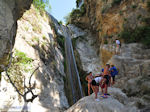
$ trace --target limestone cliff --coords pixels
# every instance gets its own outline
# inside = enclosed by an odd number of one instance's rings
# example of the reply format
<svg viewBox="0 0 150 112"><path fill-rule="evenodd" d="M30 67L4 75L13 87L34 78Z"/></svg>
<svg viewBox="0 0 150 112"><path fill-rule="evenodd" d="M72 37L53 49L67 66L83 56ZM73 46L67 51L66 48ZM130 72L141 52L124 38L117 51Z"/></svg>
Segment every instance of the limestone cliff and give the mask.
<svg viewBox="0 0 150 112"><path fill-rule="evenodd" d="M9 56L10 51L12 48L14 44L15 40L16 33L17 27L17 21L22 15L25 10L29 9L31 4L32 0L1 0L0 3L0 49L1 47L0 54L0 64L1 66L6 65L7 65L7 63ZM0 66L0 72L4 70L1 67Z"/></svg>
<svg viewBox="0 0 150 112"><path fill-rule="evenodd" d="M26 86L29 86L29 82L31 74L38 66L39 68L34 74L31 80L31 84L34 85L35 83L35 87L33 91L34 95L35 94L39 96L32 101L34 102L24 102L23 98L19 96L7 79L5 73L2 73L2 77L0 91L0 111L21 111L24 105L30 111L34 112L38 111L43 112L63 112L69 106L64 90L64 80L65 75L64 70L64 64L63 66L64 60L63 53L57 41L58 37L59 38L56 34L55 30L51 23L53 22L45 12L41 15L39 11L32 6L29 11L26 11L23 15L17 22L18 26L17 33L13 50L13 58L11 66L9 70L9 74L12 80L20 91L22 93L27 90L24 87L24 81L26 84ZM27 94L27 98L32 97L32 94Z"/></svg>
<svg viewBox="0 0 150 112"><path fill-rule="evenodd" d="M84 3L80 9L74 10L71 14L71 18L69 22L85 30L89 29L88 30L92 35L89 40L97 40L95 43L98 48L93 48L97 51L96 49L99 49L98 53L100 58L100 63L102 67L107 63L113 64L118 67L119 72L115 86L120 88L127 94L134 104L136 106L143 111L144 108L147 112L149 107L150 102L149 97L150 96L149 91L150 91L149 84L149 67L150 63L149 50L150 27L149 20L150 15L149 11L150 1L148 0L90 0L84 0ZM115 39L118 37L122 44L121 51L120 55L115 55ZM76 44L76 48L79 48L80 43L87 40L86 37L82 37L82 39ZM82 54L79 50L79 55L86 60L87 56L82 56ZM88 42L83 45L81 46L86 46ZM86 47L81 50L85 51ZM94 46L96 45L91 45ZM81 63L84 64L86 63Z"/></svg>

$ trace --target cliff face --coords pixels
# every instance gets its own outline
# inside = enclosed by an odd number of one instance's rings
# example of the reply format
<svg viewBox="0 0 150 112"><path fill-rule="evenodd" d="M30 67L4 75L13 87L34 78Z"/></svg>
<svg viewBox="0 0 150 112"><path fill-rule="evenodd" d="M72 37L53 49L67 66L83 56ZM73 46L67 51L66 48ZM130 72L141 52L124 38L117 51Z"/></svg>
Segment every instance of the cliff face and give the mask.
<svg viewBox="0 0 150 112"><path fill-rule="evenodd" d="M86 26L88 25L95 35L96 33L99 38L101 41L103 37L108 36L114 36L122 31L124 27L130 28L134 29L136 27L144 24L142 20L142 19L146 18L150 16L150 14L148 10L148 0L125 0L94 0L96 1L89 0L85 0L84 2L84 6L86 10L84 15L79 17L77 17L74 19L72 19L72 22L82 28L87 28ZM83 24L81 25L77 24L79 23Z"/></svg>
<svg viewBox="0 0 150 112"><path fill-rule="evenodd" d="M30 111L34 112L38 111L43 112L63 112L69 106L64 90L64 80L65 75L64 70L64 58L62 54L63 50L62 51L57 41L58 37L55 31L51 25L53 22L46 14L40 15L39 11L38 11L32 6L30 10L26 11L23 15L17 22L18 26L17 33L13 50L13 59L9 70L9 74L12 80L20 91L22 93L26 90L24 86L24 81L27 87L29 87L29 83L30 77L34 70L38 67L40 68L36 71L31 79L31 85L34 85L35 81L35 86L33 90L34 95L35 94L39 96L32 101L26 104L21 96L20 97L9 82L5 74L6 73L2 73L2 77L0 89L0 106L1 104L0 110L5 111L21 111L24 105ZM27 94L27 98L31 98L33 94Z"/></svg>
<svg viewBox="0 0 150 112"><path fill-rule="evenodd" d="M25 10L29 9L31 4L32 0L1 0L0 3L0 49L1 47L0 54L0 65L2 66L7 65L7 63L9 56L10 51L12 48L14 44L15 40L16 33L17 27L17 21L22 15ZM0 66L0 72L4 70L1 67Z"/></svg>
<svg viewBox="0 0 150 112"><path fill-rule="evenodd" d="M148 0L92 0L84 0L84 4L83 6L85 10L84 14L81 8L79 12L75 10L71 16L71 23L83 29L87 29L91 32L93 36L89 37L94 40L98 40L95 43L98 47L101 66L103 67L106 63L113 64L119 69L119 74L116 79L115 87L117 87L121 89L128 95L130 100L134 103L134 105L140 109L146 109L150 105L149 94L150 89L149 86L149 67L150 63L149 50L150 50L147 43L149 43L149 31L150 33L149 26L149 19L150 15L149 10L149 6L150 1ZM115 41L116 37L120 39L122 44L121 51L120 55L115 55L115 48L116 50ZM83 41L86 41L86 38L82 38L84 39L78 42L79 43ZM85 59L88 57L84 56L83 58ZM72 16L76 14L78 16ZM80 46L76 46L77 49ZM87 43L83 44L86 45Z"/></svg>

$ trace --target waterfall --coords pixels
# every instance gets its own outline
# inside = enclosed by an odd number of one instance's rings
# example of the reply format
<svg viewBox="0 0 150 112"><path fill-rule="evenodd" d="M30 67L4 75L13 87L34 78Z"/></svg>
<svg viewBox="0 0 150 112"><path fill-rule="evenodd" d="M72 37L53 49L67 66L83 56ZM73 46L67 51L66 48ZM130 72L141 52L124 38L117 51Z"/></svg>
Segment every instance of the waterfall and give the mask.
<svg viewBox="0 0 150 112"><path fill-rule="evenodd" d="M79 75L75 59L72 45L71 38L71 34L68 28L66 26L65 28L64 26L63 31L65 38L65 45L66 53L66 57L68 68L68 73L70 77L70 81L72 84L73 101L73 103L77 102L79 99L83 97L83 93L81 84Z"/></svg>
<svg viewBox="0 0 150 112"><path fill-rule="evenodd" d="M77 67L75 58L73 49L72 44L71 37L71 33L69 29L65 26L61 25L59 25L57 20L51 15L49 15L51 20L52 20L54 25L55 25L55 28L59 34L64 36L65 38L65 51L66 55L67 71L67 76L69 80L71 87L72 97L73 103L77 102L79 99L83 97L83 93L81 84L80 79L79 73Z"/></svg>
<svg viewBox="0 0 150 112"><path fill-rule="evenodd" d="M84 3L84 0L81 0L80 4L79 5L79 10Z"/></svg>

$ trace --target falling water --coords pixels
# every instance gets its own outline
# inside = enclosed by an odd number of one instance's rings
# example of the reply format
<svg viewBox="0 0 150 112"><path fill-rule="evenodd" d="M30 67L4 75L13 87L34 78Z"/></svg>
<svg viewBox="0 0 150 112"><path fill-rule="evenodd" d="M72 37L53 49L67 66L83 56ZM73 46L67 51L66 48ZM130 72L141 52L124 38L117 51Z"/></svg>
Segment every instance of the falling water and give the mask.
<svg viewBox="0 0 150 112"><path fill-rule="evenodd" d="M79 99L83 97L83 93L81 84L79 75L77 67L75 58L73 49L72 44L71 38L71 34L69 30L66 26L60 25L59 25L57 21L54 17L50 15L50 17L53 22L53 24L54 24L57 31L57 32L65 37L65 48L66 58L67 68L67 72L69 80L71 87L72 95L73 103L77 102Z"/></svg>
<svg viewBox="0 0 150 112"><path fill-rule="evenodd" d="M80 4L79 5L79 10L84 3L84 0L81 0Z"/></svg>

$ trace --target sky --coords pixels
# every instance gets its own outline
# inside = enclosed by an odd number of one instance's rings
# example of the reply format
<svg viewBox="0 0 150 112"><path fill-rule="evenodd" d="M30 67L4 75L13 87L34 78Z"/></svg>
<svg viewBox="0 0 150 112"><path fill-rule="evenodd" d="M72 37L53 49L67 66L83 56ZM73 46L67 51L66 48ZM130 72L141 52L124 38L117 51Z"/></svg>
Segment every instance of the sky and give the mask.
<svg viewBox="0 0 150 112"><path fill-rule="evenodd" d="M51 8L52 8L50 13L59 21L60 21L60 20L64 22L64 16L65 16L70 12L71 12L73 8L76 8L76 0L49 0L49 2L51 6Z"/></svg>

